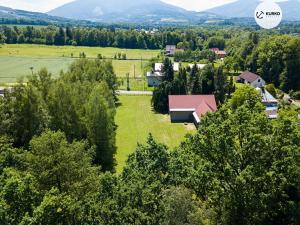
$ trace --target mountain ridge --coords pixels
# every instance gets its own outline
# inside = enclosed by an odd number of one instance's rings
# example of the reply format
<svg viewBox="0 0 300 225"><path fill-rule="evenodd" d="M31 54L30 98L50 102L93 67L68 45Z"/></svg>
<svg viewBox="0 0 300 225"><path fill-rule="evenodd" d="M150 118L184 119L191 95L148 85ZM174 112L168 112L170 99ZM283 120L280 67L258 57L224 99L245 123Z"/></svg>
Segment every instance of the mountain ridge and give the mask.
<svg viewBox="0 0 300 225"><path fill-rule="evenodd" d="M212 13L218 15L222 15L222 17L229 18L253 17L255 9L261 1L257 0L239 0L237 1L213 8L206 11L204 12ZM283 15L283 19L286 20L300 20L300 0L289 0L281 2L277 2L282 9Z"/></svg>
<svg viewBox="0 0 300 225"><path fill-rule="evenodd" d="M93 21L114 23L119 22L163 22L164 20L175 21L180 21L188 23L194 23L204 18L200 16L197 12L189 11L184 9L158 0L154 0L150 2L147 0L110 0L109 2L104 0L78 0L66 4L48 12L48 14L55 16L63 16L72 19L80 19ZM208 17L214 17L214 15L210 13L204 13Z"/></svg>

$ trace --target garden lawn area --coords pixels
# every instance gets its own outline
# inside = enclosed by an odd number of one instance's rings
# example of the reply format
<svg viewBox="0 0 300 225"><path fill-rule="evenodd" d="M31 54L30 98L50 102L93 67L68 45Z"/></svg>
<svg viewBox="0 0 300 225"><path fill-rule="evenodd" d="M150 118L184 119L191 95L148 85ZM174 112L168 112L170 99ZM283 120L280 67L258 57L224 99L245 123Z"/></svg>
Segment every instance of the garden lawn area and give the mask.
<svg viewBox="0 0 300 225"><path fill-rule="evenodd" d="M72 53L74 57L79 57L79 53L84 52L86 55L86 57L96 58L98 54L102 54L102 56L109 58L113 58L115 54L120 53L126 53L128 59L149 59L157 56L162 51L158 50L131 49L124 49L108 47L107 48L99 47L92 47L70 46L54 46L42 45L20 44L7 44L3 45L0 45L0 55L5 56L19 56L42 57L71 57Z"/></svg>
<svg viewBox="0 0 300 225"><path fill-rule="evenodd" d="M181 123L172 124L168 115L157 114L152 111L151 102L151 96L119 96L120 103L121 105L117 108L116 123L118 127L116 140L117 148L117 152L116 159L118 164L117 167L117 173L121 173L129 154L133 153L137 147L137 143L145 144L149 133L153 135L156 140L172 148L176 147L183 141L186 134L195 132L195 126L192 124L185 125Z"/></svg>

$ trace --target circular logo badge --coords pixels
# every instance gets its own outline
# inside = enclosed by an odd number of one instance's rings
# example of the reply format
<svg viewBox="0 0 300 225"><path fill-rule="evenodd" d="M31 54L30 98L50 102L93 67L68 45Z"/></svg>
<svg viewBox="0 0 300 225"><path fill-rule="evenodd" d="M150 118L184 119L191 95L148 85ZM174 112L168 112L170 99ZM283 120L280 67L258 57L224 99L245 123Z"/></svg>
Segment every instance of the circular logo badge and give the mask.
<svg viewBox="0 0 300 225"><path fill-rule="evenodd" d="M257 7L254 14L255 19L258 25L263 28L267 29L271 29L277 27L280 23L282 19L282 11L279 5L274 2L271 0L266 0L257 6Z"/></svg>

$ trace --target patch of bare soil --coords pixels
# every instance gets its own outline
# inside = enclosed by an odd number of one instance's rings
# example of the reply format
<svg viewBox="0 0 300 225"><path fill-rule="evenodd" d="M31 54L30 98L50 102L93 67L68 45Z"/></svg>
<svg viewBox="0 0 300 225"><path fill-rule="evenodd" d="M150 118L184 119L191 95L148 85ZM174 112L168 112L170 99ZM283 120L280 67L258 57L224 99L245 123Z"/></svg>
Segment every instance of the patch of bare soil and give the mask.
<svg viewBox="0 0 300 225"><path fill-rule="evenodd" d="M195 131L196 130L196 126L192 123L186 123L188 124L184 124L185 128L189 131Z"/></svg>

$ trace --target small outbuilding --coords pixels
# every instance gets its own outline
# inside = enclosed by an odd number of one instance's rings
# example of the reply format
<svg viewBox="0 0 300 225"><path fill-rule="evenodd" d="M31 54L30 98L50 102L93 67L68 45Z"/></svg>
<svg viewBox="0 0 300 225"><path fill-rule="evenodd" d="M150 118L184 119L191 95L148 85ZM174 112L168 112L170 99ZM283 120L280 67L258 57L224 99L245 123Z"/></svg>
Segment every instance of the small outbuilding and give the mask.
<svg viewBox="0 0 300 225"><path fill-rule="evenodd" d="M211 112L215 112L217 110L217 106L216 102L215 97L214 95L170 95L169 98L169 112L171 120L171 122L193 122L197 125L200 121L201 117L202 117L207 113Z"/></svg>

